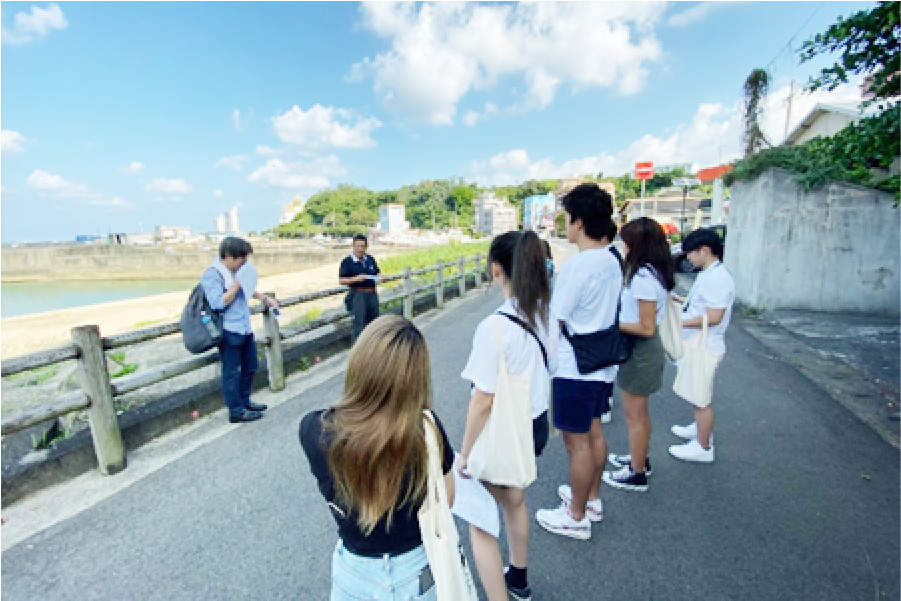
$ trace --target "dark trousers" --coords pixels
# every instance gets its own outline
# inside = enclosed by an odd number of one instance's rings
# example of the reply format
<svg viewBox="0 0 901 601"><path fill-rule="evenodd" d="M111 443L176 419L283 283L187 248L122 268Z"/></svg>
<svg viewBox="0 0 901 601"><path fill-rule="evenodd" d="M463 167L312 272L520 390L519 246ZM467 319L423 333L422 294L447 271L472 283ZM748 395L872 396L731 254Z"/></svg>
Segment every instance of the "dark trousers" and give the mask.
<svg viewBox="0 0 901 601"><path fill-rule="evenodd" d="M255 343L253 334L238 334L225 330L219 349L222 373L222 393L224 404L228 408L230 416L237 416L242 414L250 399L253 376L258 367L258 361Z"/></svg>
<svg viewBox="0 0 901 601"><path fill-rule="evenodd" d="M355 342L364 328L379 316L379 303L377 293L354 291L351 300L351 307L350 311L353 317L352 334L352 342Z"/></svg>

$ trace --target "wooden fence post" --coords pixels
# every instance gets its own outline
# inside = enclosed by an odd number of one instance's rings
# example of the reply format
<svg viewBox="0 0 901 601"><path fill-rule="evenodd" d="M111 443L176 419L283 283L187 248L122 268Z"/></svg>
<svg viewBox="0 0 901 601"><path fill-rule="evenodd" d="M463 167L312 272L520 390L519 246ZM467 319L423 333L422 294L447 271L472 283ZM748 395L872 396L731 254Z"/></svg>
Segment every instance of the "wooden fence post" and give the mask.
<svg viewBox="0 0 901 601"><path fill-rule="evenodd" d="M444 302L444 260L438 259L436 267L437 275L436 300L436 304L438 308L443 308Z"/></svg>
<svg viewBox="0 0 901 601"><path fill-rule="evenodd" d="M99 327L94 325L76 327L71 330L73 342L79 350L78 365L78 376L81 387L90 399L90 406L88 411L91 434L100 472L105 475L113 475L126 468L126 460L121 433L117 419L106 361L99 333Z"/></svg>
<svg viewBox="0 0 901 601"><path fill-rule="evenodd" d="M474 276L475 274L475 287L478 288L481 286L482 280L482 273L481 254L477 253L475 257Z"/></svg>
<svg viewBox="0 0 901 601"><path fill-rule="evenodd" d="M461 298L465 295L466 285L466 276L465 261L465 257L461 256L458 261L459 269L459 294Z"/></svg>
<svg viewBox="0 0 901 601"><path fill-rule="evenodd" d="M407 319L411 320L413 316L413 298L412 291L411 268L406 266L403 272L404 281L403 288L404 292L403 303L403 316Z"/></svg>
<svg viewBox="0 0 901 601"><path fill-rule="evenodd" d="M278 319L273 310L267 305L265 305L264 319L266 332L268 339L268 343L266 346L266 357L268 370L269 388L272 391L281 391L285 389L285 373L281 338L279 328ZM264 295L275 297L275 293L269 292Z"/></svg>

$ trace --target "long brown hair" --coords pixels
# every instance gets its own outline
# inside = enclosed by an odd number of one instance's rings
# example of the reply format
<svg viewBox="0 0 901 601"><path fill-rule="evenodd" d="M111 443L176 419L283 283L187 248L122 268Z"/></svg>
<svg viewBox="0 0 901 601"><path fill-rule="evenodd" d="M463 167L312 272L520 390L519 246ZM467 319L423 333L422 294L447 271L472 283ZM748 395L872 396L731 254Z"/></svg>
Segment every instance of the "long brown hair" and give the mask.
<svg viewBox="0 0 901 601"><path fill-rule="evenodd" d="M333 436L328 455L328 464L334 479L337 495L345 506L356 511L359 527L368 535L384 516L390 528L395 508L407 502L423 499L427 485L427 453L423 423L423 410L429 407L431 394L428 350L422 334L410 321L395 315L385 315L368 324L350 351L343 395L325 427Z"/></svg>
<svg viewBox="0 0 901 601"><path fill-rule="evenodd" d="M674 262L671 256L670 248L662 228L658 222L648 217L641 217L627 223L621 230L621 236L628 249L624 263L625 283L630 284L632 279L641 267L651 266L655 277L668 292L675 288Z"/></svg>
<svg viewBox="0 0 901 601"><path fill-rule="evenodd" d="M537 327L536 314L543 327L547 328L550 293L545 256L541 241L534 232L528 231L520 233L511 231L496 236L489 247L488 258L489 264L493 262L498 264L509 281L521 315L533 327Z"/></svg>

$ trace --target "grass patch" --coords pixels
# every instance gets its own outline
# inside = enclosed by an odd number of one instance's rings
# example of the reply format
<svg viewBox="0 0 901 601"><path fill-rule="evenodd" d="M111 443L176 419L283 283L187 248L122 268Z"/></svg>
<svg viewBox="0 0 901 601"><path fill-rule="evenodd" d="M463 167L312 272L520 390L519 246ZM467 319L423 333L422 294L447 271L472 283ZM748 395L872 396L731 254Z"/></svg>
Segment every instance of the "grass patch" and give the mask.
<svg viewBox="0 0 901 601"><path fill-rule="evenodd" d="M49 365L31 369L8 376L9 380L19 384L34 385L42 384L53 378L59 371L59 364Z"/></svg>
<svg viewBox="0 0 901 601"><path fill-rule="evenodd" d="M309 357L305 356L301 356L298 362L298 366L301 371L305 371L309 369L312 365L312 361Z"/></svg>
<svg viewBox="0 0 901 601"><path fill-rule="evenodd" d="M288 327L295 327L318 319L322 314L323 310L319 307L311 307L304 312L303 314L296 317L287 324Z"/></svg>
<svg viewBox="0 0 901 601"><path fill-rule="evenodd" d="M118 352L108 353L108 358L116 364L118 365L118 369L110 372L110 379L118 378L136 372L139 366L137 363L127 363L125 359L125 353L120 351Z"/></svg>
<svg viewBox="0 0 901 601"><path fill-rule="evenodd" d="M141 328L161 323L164 320L160 319L155 319L153 320L148 320L136 322L133 326L135 328Z"/></svg>
<svg viewBox="0 0 901 601"><path fill-rule="evenodd" d="M486 240L480 242L463 244L458 242L409 251L380 260L379 264L383 274L392 275L402 273L404 267L408 266L413 270L435 266L439 259L447 263L455 262L461 257L471 257L480 252L484 258L487 254L490 242Z"/></svg>

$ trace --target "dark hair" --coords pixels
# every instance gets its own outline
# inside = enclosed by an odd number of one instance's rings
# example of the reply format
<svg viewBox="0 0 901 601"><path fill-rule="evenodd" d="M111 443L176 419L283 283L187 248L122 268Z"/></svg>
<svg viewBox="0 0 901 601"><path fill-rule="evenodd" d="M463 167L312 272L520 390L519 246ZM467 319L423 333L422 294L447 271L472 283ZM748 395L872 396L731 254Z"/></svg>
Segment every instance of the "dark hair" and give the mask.
<svg viewBox="0 0 901 601"><path fill-rule="evenodd" d="M721 239L717 233L712 229L708 228L700 228L688 234L682 241L682 252L687 253L697 249L703 246L710 248L711 253L719 259L723 257L723 244Z"/></svg>
<svg viewBox="0 0 901 601"><path fill-rule="evenodd" d="M232 236L228 236L223 239L220 244L219 251L220 258L224 258L228 256L235 258L244 258L253 253L252 245L242 238Z"/></svg>
<svg viewBox="0 0 901 601"><path fill-rule="evenodd" d="M368 239L366 235L362 234L357 234L353 236L353 244L357 241L361 241L365 242L368 247Z"/></svg>
<svg viewBox="0 0 901 601"><path fill-rule="evenodd" d="M533 327L537 326L535 316L537 315L543 327L547 327L550 295L545 258L540 239L533 231L520 232L510 231L495 237L490 246L488 253L488 262L498 264L511 284L512 291L522 317Z"/></svg>
<svg viewBox="0 0 901 601"><path fill-rule="evenodd" d="M561 202L564 209L569 215L571 221L581 220L586 234L590 238L594 240L600 240L609 234L613 209L613 203L610 194L593 183L586 183L577 186L564 196Z"/></svg>
<svg viewBox="0 0 901 601"><path fill-rule="evenodd" d="M665 290L670 291L675 288L674 265L667 239L659 223L650 218L642 217L629 222L622 228L621 235L624 242L628 248L628 253L624 262L625 281L628 285L641 267L648 266Z"/></svg>
<svg viewBox="0 0 901 601"><path fill-rule="evenodd" d="M613 243L617 235L618 229L617 224L612 219L606 235L609 243Z"/></svg>
<svg viewBox="0 0 901 601"><path fill-rule="evenodd" d="M541 240L543 250L545 254L546 259L553 260L550 244L547 240Z"/></svg>

